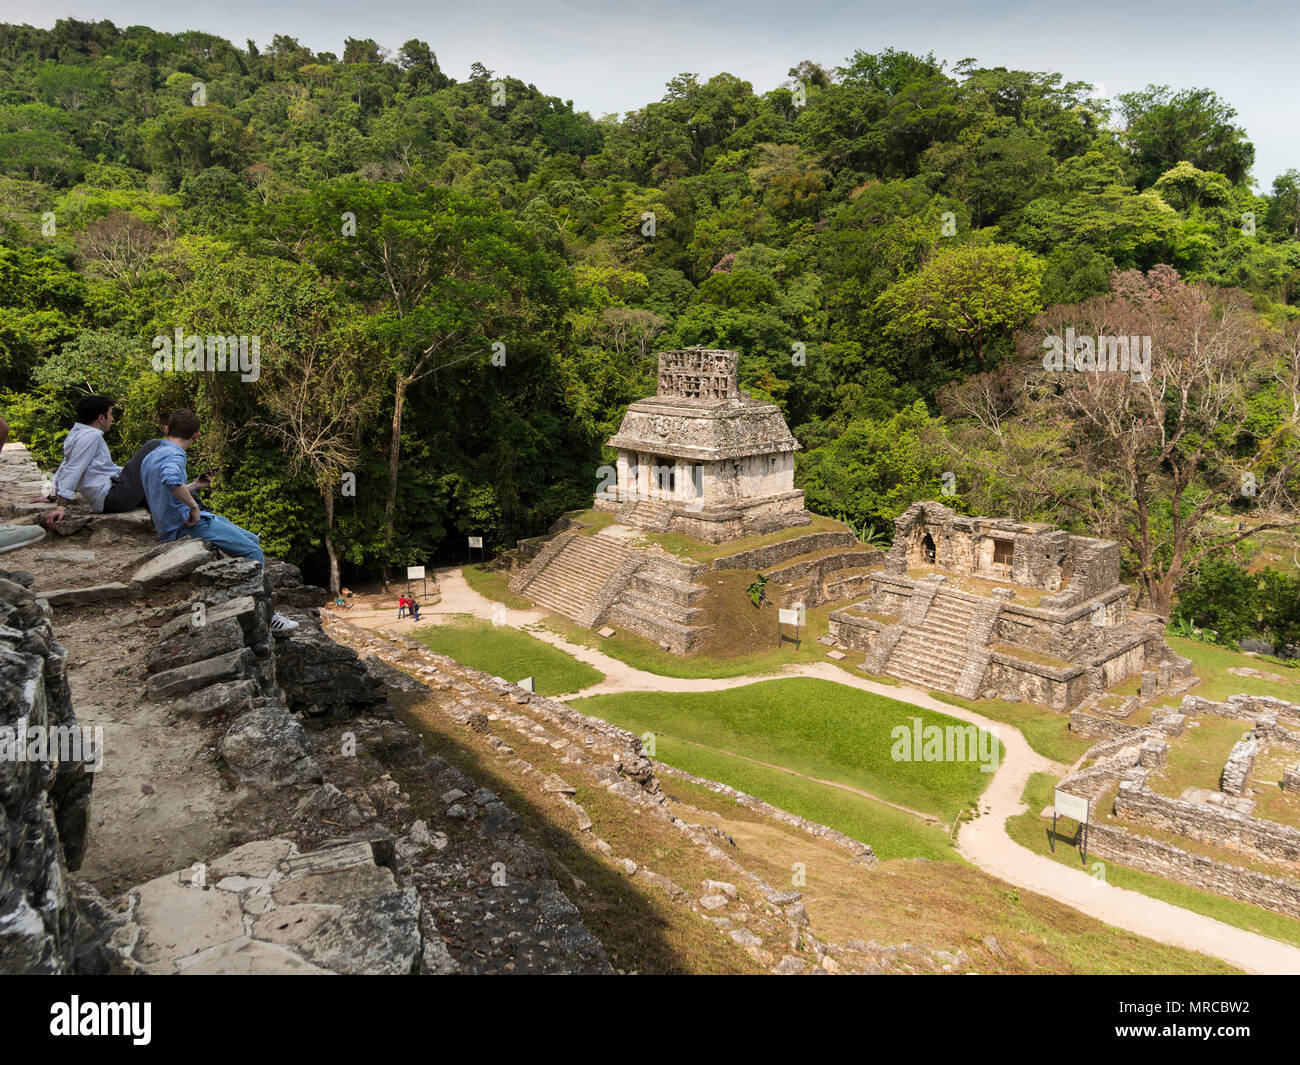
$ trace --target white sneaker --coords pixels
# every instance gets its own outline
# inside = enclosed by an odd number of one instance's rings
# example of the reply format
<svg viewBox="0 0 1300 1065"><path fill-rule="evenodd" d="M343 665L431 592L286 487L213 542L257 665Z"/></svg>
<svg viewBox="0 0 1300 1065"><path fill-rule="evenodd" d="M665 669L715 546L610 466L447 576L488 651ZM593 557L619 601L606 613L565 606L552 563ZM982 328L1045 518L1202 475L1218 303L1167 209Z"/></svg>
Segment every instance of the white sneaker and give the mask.
<svg viewBox="0 0 1300 1065"><path fill-rule="evenodd" d="M270 624L270 631L275 634L282 634L290 632L297 629L301 623L292 620L277 611L273 615Z"/></svg>

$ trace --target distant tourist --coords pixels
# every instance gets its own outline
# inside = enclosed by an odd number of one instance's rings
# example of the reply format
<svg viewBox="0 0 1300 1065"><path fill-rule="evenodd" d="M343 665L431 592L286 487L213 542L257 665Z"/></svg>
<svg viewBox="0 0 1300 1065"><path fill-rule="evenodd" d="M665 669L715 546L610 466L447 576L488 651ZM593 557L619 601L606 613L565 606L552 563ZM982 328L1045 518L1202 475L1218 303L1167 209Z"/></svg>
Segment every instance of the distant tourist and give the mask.
<svg viewBox="0 0 1300 1065"><path fill-rule="evenodd" d="M167 435L143 460L141 471L147 500L160 540L168 542L183 536L198 538L235 557L254 559L264 567L264 558L257 535L210 511L200 509L187 480L187 453L199 435L200 423L198 416L189 410L179 409L172 412L167 421ZM271 631L280 635L296 629L300 625L277 612L272 617Z"/></svg>
<svg viewBox="0 0 1300 1065"><path fill-rule="evenodd" d="M411 620L415 621L419 621L419 602L412 598L408 600Z"/></svg>
<svg viewBox="0 0 1300 1065"><path fill-rule="evenodd" d="M404 597L399 597L399 604L398 619L402 619L406 616L408 600Z"/></svg>

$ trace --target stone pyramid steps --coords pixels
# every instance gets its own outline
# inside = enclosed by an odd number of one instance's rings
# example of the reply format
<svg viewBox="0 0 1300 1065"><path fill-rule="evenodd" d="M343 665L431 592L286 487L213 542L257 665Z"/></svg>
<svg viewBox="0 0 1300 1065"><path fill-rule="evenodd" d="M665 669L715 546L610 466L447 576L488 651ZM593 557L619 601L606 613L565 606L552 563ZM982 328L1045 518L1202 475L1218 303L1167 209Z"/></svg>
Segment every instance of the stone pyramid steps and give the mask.
<svg viewBox="0 0 1300 1065"><path fill-rule="evenodd" d="M922 620L909 628L898 641L888 661L886 671L890 674L924 687L952 691L958 684L970 650L969 643L975 621L974 604L954 596L938 593Z"/></svg>
<svg viewBox="0 0 1300 1065"><path fill-rule="evenodd" d="M582 624L593 624L608 604L618 593L619 587L610 588L620 570L637 564L638 554L612 538L592 536L571 535L551 553L544 551L511 587L519 593L526 596L540 606Z"/></svg>

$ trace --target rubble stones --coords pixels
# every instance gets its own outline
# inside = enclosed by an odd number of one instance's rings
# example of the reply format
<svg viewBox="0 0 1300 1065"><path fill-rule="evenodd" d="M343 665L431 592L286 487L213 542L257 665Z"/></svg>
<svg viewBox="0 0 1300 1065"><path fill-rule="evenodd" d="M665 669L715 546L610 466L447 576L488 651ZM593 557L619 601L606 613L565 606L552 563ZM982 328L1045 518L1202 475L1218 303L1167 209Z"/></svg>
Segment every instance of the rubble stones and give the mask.
<svg viewBox="0 0 1300 1065"><path fill-rule="evenodd" d="M276 786L293 783L321 782L321 771L313 756L311 745L300 722L283 706L271 705L250 710L237 717L218 746L220 754L241 779L265 785Z"/></svg>

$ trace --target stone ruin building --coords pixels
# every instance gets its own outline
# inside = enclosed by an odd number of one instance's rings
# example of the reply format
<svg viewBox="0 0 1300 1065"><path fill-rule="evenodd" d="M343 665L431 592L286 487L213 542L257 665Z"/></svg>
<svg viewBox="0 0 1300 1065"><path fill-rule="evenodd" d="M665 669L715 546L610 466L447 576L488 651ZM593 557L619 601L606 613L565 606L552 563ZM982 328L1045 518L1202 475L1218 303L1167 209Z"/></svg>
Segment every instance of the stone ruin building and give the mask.
<svg viewBox="0 0 1300 1065"><path fill-rule="evenodd" d="M1073 535L1047 525L960 515L935 501L913 504L895 523L895 538L882 568L872 574L870 596L830 616L830 633L841 645L866 652L863 669L968 698L993 697L1028 700L1065 712L1129 677L1144 673L1144 684L1163 691L1191 676L1191 661L1176 655L1165 642L1163 618L1129 610L1133 590L1119 581L1120 544L1110 541Z"/></svg>
<svg viewBox="0 0 1300 1065"><path fill-rule="evenodd" d="M697 649L710 632L700 602L710 589L701 579L708 566L658 548L631 547L627 534L634 530L681 533L697 541L716 544L812 522L801 493L793 487L794 453L799 447L776 405L754 401L738 389L736 352L696 348L659 354L657 394L630 405L616 435L607 442L617 451L616 479L596 494L593 508L614 513L620 535L584 535L582 521L562 518L558 534L520 542L521 553L530 562L511 580L511 590L588 628L614 624L657 642L663 648L683 655ZM847 531L839 536L856 547L856 539ZM791 554L810 549L792 542Z"/></svg>
<svg viewBox="0 0 1300 1065"><path fill-rule="evenodd" d="M699 648L709 633L700 601L709 593L706 569L760 569L770 577L772 602L810 607L863 595L857 602L830 615L830 635L840 647L866 653L861 669L962 696L1025 699L1065 712L1132 676L1143 674L1143 689L1167 691L1190 676L1191 664L1167 647L1162 618L1129 611L1133 590L1119 581L1120 546L1110 541L1072 535L1048 525L963 516L935 502L916 503L895 521L896 535L888 554L862 546L848 530L807 534L718 558L708 565L633 540L631 530L676 532L714 545L812 522L792 481L796 442L776 405L752 401L737 389L737 353L697 348L660 353L657 395L632 404L609 444L617 450L616 480L596 495L595 509L614 513L617 525L593 535L581 520L563 519L556 535L520 542L528 563L511 581L511 590L586 627L619 626L683 655Z"/></svg>
<svg viewBox="0 0 1300 1065"><path fill-rule="evenodd" d="M738 390L737 352L697 348L659 353L657 394L630 405L618 431L607 443L617 450L617 482L597 495L596 509L616 510L620 524L653 530L679 532L712 544L810 522L801 491L794 489L794 452L800 448L776 405L753 400Z"/></svg>

